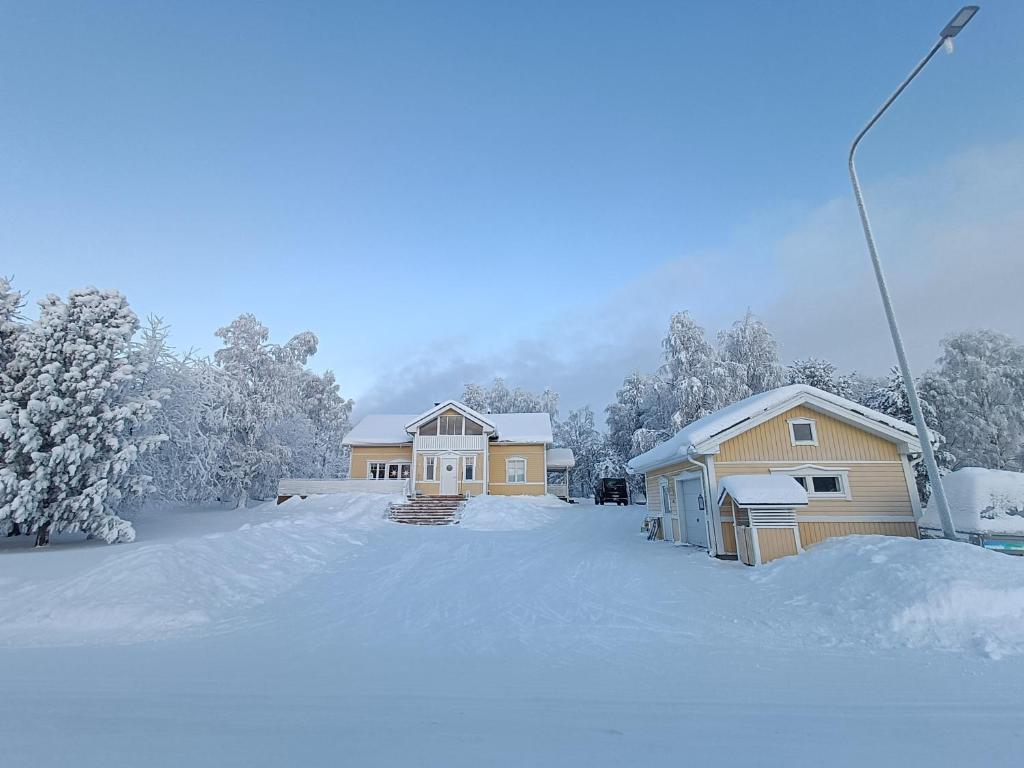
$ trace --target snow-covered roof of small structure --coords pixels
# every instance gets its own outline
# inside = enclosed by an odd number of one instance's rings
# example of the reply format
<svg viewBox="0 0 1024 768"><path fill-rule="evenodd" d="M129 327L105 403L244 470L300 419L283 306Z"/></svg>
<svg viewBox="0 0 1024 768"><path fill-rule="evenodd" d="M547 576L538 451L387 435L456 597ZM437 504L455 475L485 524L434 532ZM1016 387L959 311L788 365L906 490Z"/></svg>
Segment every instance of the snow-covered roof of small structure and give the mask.
<svg viewBox="0 0 1024 768"><path fill-rule="evenodd" d="M385 414L383 415L368 415L355 425L347 434L343 440L343 445L357 446L376 445L393 445L411 442L412 437L406 430L406 424L415 419L417 415Z"/></svg>
<svg viewBox="0 0 1024 768"><path fill-rule="evenodd" d="M343 445L354 446L393 445L412 442L412 436L407 430L408 425L413 424L420 420L422 414L379 414L365 416L343 439ZM545 413L534 413L487 414L485 419L494 426L496 439L500 442L513 443L537 443L550 444L554 441L550 415Z"/></svg>
<svg viewBox="0 0 1024 768"><path fill-rule="evenodd" d="M746 422L759 423L758 418L786 410L797 405L804 404L837 415L847 414L853 420L882 434L905 441L915 452L920 450L915 427L850 400L808 385L794 384L763 392L744 399L689 424L670 438L649 451L634 458L628 464L631 469L638 472L683 460L690 454L712 446L716 437Z"/></svg>
<svg viewBox="0 0 1024 768"><path fill-rule="evenodd" d="M971 467L955 470L943 478L943 486L946 492L955 528L962 533L1024 534L1024 473ZM933 501L925 510L920 523L922 527L941 529L936 507Z"/></svg>
<svg viewBox="0 0 1024 768"><path fill-rule="evenodd" d="M568 448L549 448L546 452L546 463L549 469L565 469L575 467L575 459L573 451Z"/></svg>
<svg viewBox="0 0 1024 768"><path fill-rule="evenodd" d="M780 507L789 508L806 505L808 501L807 491L790 475L764 473L753 475L731 475L724 478L720 483L722 499L727 493L740 507Z"/></svg>

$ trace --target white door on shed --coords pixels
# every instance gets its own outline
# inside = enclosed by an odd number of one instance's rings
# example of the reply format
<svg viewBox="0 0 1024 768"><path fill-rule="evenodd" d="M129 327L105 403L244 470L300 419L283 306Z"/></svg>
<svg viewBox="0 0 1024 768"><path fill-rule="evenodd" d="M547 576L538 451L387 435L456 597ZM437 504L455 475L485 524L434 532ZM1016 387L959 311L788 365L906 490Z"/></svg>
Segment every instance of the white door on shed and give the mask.
<svg viewBox="0 0 1024 768"><path fill-rule="evenodd" d="M440 495L454 495L458 494L459 457L453 455L441 457L440 464Z"/></svg>
<svg viewBox="0 0 1024 768"><path fill-rule="evenodd" d="M678 480L676 485L677 497L680 501L684 523L685 540L688 544L708 548L708 538L706 522L707 503L703 496L701 477L685 480Z"/></svg>
<svg viewBox="0 0 1024 768"><path fill-rule="evenodd" d="M674 514L672 510L668 483L660 485L662 512L662 523L663 537L665 541L676 542L680 542L680 523L677 510Z"/></svg>

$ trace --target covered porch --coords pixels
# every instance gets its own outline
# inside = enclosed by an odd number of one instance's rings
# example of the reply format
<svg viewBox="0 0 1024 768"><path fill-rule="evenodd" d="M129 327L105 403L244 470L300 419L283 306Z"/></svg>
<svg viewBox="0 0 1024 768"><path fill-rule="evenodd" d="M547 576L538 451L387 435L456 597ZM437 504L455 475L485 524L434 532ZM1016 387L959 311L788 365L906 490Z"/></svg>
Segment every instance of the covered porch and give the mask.
<svg viewBox="0 0 1024 768"><path fill-rule="evenodd" d="M546 492L567 501L569 500L570 478L570 471L575 465L575 458L572 450L568 448L550 448L545 451L546 471Z"/></svg>
<svg viewBox="0 0 1024 768"><path fill-rule="evenodd" d="M724 478L720 485L719 507L722 513L732 513L738 559L746 565L760 565L778 558L798 554L803 551L795 509L808 505L807 490L790 475L767 474L735 475Z"/></svg>

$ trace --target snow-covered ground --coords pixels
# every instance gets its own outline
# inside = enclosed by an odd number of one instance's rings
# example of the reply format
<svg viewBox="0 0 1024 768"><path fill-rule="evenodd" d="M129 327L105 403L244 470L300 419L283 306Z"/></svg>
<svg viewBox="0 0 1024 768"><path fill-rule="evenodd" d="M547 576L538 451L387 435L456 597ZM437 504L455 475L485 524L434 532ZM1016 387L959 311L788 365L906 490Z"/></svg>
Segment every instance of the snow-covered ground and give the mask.
<svg viewBox="0 0 1024 768"><path fill-rule="evenodd" d="M737 760L750 765L1015 765L1012 744L1024 737L1024 561L966 545L867 537L834 541L758 570L711 559L694 550L646 540L638 531L645 509L488 498L471 501L458 527L402 526L384 520L388 497L365 494L234 510L166 510L140 519L136 544L112 546L62 540L43 552L7 542L0 549L0 764L41 766L502 765L670 765Z"/></svg>

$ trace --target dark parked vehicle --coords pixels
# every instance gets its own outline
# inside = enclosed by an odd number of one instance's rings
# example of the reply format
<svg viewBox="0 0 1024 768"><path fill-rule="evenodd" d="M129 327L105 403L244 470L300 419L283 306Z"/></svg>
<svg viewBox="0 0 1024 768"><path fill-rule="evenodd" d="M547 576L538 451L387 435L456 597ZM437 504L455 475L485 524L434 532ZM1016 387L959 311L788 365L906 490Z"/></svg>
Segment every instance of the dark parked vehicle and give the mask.
<svg viewBox="0 0 1024 768"><path fill-rule="evenodd" d="M630 502L627 481L621 478L600 478L595 485L594 496L595 504L615 503L621 505L628 505Z"/></svg>

